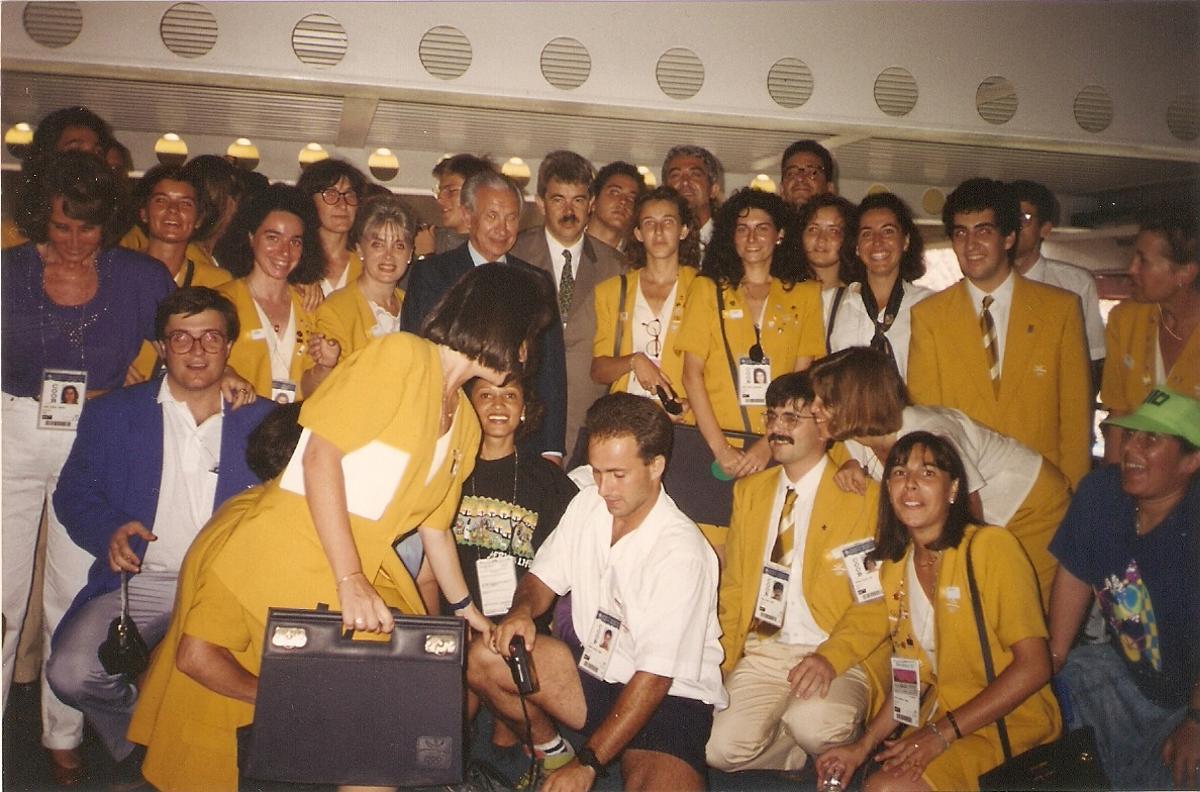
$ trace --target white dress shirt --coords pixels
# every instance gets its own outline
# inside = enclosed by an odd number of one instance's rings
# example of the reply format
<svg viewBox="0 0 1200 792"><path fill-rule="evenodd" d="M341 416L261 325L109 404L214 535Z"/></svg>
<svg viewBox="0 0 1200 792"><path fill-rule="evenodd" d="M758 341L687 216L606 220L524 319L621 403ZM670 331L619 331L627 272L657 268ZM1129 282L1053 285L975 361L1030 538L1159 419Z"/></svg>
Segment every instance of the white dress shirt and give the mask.
<svg viewBox="0 0 1200 792"><path fill-rule="evenodd" d="M778 641L788 644L818 645L830 637L817 624L804 596L803 569L806 542L817 490L828 460L828 456L822 455L821 459L797 481L791 481L781 466L779 470L779 480L769 522L763 565L770 561L778 533L779 522L787 489L795 489L796 497L793 507L793 550L791 559L784 558L783 563L790 566L791 574L788 589L788 600L783 624L778 634Z"/></svg>
<svg viewBox="0 0 1200 792"><path fill-rule="evenodd" d="M1002 377L1007 330L1012 303L1014 278L1019 276L1011 271L1003 283L989 294L994 299L989 309L992 317L996 333L997 355ZM966 282L977 320L982 312L982 302L985 296L990 296L967 279Z"/></svg>

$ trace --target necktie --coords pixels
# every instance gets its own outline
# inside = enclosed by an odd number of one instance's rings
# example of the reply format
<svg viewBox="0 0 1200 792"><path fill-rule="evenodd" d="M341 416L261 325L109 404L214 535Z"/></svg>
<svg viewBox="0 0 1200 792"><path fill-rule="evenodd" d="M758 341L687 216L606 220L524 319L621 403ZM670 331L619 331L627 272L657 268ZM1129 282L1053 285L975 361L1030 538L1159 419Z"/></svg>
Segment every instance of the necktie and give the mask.
<svg viewBox="0 0 1200 792"><path fill-rule="evenodd" d="M565 324L571 305L574 286L574 279L571 266L572 258L570 250L563 250L564 263L558 289L558 297L561 319Z"/></svg>
<svg viewBox="0 0 1200 792"><path fill-rule="evenodd" d="M980 330L989 368L989 373L994 391L998 393L1000 378L1000 363L998 354L996 330L993 318L990 312L990 307L995 299L989 295L982 299L982 311L980 317Z"/></svg>
<svg viewBox="0 0 1200 792"><path fill-rule="evenodd" d="M793 512L797 494L794 489L789 488L786 493L778 524L777 538L771 554L771 561L775 563L786 564L790 563L794 545L794 525Z"/></svg>

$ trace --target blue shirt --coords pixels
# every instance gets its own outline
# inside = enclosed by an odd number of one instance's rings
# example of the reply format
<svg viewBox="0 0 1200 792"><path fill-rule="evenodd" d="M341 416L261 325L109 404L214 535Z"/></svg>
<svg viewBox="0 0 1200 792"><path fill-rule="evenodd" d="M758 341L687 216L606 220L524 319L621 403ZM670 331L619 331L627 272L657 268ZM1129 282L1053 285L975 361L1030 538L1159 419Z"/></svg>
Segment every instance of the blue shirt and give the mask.
<svg viewBox="0 0 1200 792"><path fill-rule="evenodd" d="M49 299L43 288L43 263L33 243L3 251L0 267L0 309L2 313L2 347L0 351L0 382L5 393L20 397L39 397L43 368L58 368L88 371L88 389L111 389L123 386L128 368L136 356L143 340L154 340L154 319L159 302L176 288L165 266L147 255L115 247L99 252L96 262L98 281L96 295L82 306L60 306Z"/></svg>
<svg viewBox="0 0 1200 792"><path fill-rule="evenodd" d="M1087 475L1081 483L1049 548L1066 571L1092 586L1113 635L1113 641L1142 692L1150 699L1169 709L1185 704L1200 667L1200 479L1194 479L1183 499L1155 529L1140 537L1135 530L1135 500L1121 489L1120 468L1110 464Z"/></svg>

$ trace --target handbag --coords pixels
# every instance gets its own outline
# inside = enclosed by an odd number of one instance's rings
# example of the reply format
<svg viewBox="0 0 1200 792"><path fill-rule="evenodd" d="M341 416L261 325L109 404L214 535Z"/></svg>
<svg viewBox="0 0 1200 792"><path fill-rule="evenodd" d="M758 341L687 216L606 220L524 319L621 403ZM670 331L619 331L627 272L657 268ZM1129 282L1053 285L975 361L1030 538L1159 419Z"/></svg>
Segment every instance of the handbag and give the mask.
<svg viewBox="0 0 1200 792"><path fill-rule="evenodd" d="M98 648L98 657L105 672L113 676L122 675L134 678L141 674L149 666L149 649L129 613L128 600L128 574L123 572L121 576L121 614L110 623L106 639Z"/></svg>
<svg viewBox="0 0 1200 792"><path fill-rule="evenodd" d="M1049 743L1034 747L1014 757L1012 753L1005 720L1002 716L996 722L1004 759L1002 764L979 776L980 790L1049 790L1108 789L1109 785L1101 764L1092 729L1087 727L1074 730ZM995 678L989 642L984 625L981 602L971 559L971 542L965 552L969 593L983 657L985 674L989 686Z"/></svg>

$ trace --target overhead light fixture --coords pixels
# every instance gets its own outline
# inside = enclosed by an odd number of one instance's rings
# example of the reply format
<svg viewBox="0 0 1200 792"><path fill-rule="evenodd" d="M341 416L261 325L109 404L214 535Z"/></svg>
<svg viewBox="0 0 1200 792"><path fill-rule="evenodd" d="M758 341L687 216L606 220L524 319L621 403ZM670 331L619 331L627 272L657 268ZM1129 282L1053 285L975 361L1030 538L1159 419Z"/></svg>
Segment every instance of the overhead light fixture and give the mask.
<svg viewBox="0 0 1200 792"><path fill-rule="evenodd" d="M399 172L399 160L388 148L378 148L369 156L368 167L372 175L379 181L389 181L397 176Z"/></svg>
<svg viewBox="0 0 1200 792"><path fill-rule="evenodd" d="M519 157L512 157L502 165L502 173L512 179L523 191L530 182L531 174L529 166Z"/></svg>
<svg viewBox="0 0 1200 792"><path fill-rule="evenodd" d="M298 155L298 160L301 170L305 170L311 165L315 163L329 158L329 154L320 143L311 142L301 149Z"/></svg>
<svg viewBox="0 0 1200 792"><path fill-rule="evenodd" d="M248 138L238 138L227 148L226 156L235 165L249 171L253 171L260 161L258 148Z"/></svg>
<svg viewBox="0 0 1200 792"><path fill-rule="evenodd" d="M749 185L750 188L765 192L776 193L776 184L766 173L759 173L751 181Z"/></svg>
<svg viewBox="0 0 1200 792"><path fill-rule="evenodd" d="M188 146L177 133L169 132L163 135L155 142L154 150L158 161L164 165L180 166L186 161L188 154Z"/></svg>
<svg viewBox="0 0 1200 792"><path fill-rule="evenodd" d="M658 186L657 180L653 172L648 166L641 165L636 168L638 172L642 177L644 182L647 187L652 189Z"/></svg>
<svg viewBox="0 0 1200 792"><path fill-rule="evenodd" d="M5 144L9 152L15 157L23 159L28 154L33 138L33 131L31 125L25 122L21 122L14 125L7 130L4 137Z"/></svg>

